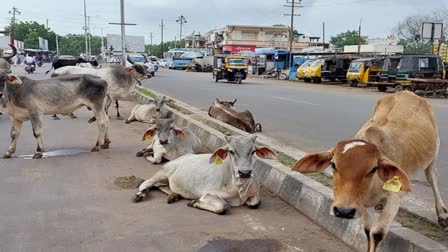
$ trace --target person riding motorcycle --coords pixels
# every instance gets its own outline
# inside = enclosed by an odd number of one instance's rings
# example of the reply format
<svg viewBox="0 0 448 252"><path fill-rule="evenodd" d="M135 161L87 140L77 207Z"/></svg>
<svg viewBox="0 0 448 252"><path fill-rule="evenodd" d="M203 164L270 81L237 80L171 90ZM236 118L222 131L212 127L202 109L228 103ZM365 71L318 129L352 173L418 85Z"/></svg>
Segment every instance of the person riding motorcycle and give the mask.
<svg viewBox="0 0 448 252"><path fill-rule="evenodd" d="M34 58L28 55L27 55L24 60L25 65L33 65L34 67L35 69L36 67L36 62Z"/></svg>

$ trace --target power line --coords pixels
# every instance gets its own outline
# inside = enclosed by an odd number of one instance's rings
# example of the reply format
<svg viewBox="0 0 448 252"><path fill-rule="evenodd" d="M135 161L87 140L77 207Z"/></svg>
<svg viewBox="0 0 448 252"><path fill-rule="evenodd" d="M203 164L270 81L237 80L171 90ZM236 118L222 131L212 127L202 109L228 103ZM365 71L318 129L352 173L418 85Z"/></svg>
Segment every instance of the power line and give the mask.
<svg viewBox="0 0 448 252"><path fill-rule="evenodd" d="M11 29L10 40L10 44L14 44L14 35L16 19L16 15L20 15L22 13L17 9L19 8L13 7L11 11L9 11L9 14L12 14L11 23Z"/></svg>
<svg viewBox="0 0 448 252"><path fill-rule="evenodd" d="M284 14L285 16L289 16L291 17L290 22L290 27L289 36L290 34L289 41L289 51L292 51L293 47L293 42L294 38L293 34L294 28L294 17L296 16L300 16L300 14L295 14L295 9L298 8L303 8L303 5L301 5L302 0L298 0L298 4L295 0L288 1L290 0L286 0L286 3L290 5L284 5L284 7L292 8L291 9L291 13L289 14Z"/></svg>
<svg viewBox="0 0 448 252"><path fill-rule="evenodd" d="M176 22L180 23L180 34L179 41L183 40L182 39L182 28L184 23L187 23L185 16L181 15L176 21Z"/></svg>

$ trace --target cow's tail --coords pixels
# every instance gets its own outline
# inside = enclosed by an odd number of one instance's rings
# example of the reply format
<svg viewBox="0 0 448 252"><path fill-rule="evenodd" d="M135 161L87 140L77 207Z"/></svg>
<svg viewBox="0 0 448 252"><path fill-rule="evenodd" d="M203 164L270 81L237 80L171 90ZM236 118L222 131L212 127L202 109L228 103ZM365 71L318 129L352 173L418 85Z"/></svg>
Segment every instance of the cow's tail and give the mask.
<svg viewBox="0 0 448 252"><path fill-rule="evenodd" d="M53 64L52 66L49 70L44 73L47 74L53 69Z"/></svg>
<svg viewBox="0 0 448 252"><path fill-rule="evenodd" d="M254 128L255 130L255 132L262 132L262 127L260 123L256 123Z"/></svg>

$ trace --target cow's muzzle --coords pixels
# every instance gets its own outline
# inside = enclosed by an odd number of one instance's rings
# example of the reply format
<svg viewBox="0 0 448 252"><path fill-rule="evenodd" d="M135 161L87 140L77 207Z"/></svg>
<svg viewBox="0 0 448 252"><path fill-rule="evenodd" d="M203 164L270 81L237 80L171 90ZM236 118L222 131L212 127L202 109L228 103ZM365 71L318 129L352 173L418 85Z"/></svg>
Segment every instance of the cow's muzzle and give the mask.
<svg viewBox="0 0 448 252"><path fill-rule="evenodd" d="M340 218L349 219L353 219L356 213L356 209L354 208L344 208L334 207L333 210L335 216Z"/></svg>
<svg viewBox="0 0 448 252"><path fill-rule="evenodd" d="M161 145L165 145L168 144L168 140L159 140L159 142Z"/></svg>
<svg viewBox="0 0 448 252"><path fill-rule="evenodd" d="M238 173L240 178L250 178L251 176L252 171L250 170L239 170Z"/></svg>
<svg viewBox="0 0 448 252"><path fill-rule="evenodd" d="M155 110L156 112L160 112L161 109L160 108L156 108Z"/></svg>

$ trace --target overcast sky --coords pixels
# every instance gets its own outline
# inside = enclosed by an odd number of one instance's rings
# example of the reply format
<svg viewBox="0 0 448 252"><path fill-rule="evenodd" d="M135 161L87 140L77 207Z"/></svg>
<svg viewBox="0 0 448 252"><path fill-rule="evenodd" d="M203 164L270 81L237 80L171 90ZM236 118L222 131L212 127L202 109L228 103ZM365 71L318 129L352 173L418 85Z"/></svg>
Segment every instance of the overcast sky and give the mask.
<svg viewBox="0 0 448 252"><path fill-rule="evenodd" d="M133 27L127 27L127 35L144 35L149 44L149 34L153 32L153 43L159 43L161 38L160 27L160 22L163 17L165 26L164 40L174 40L175 36L179 37L179 25L175 20L182 14L187 18L187 22L184 26L183 36L194 31L204 33L212 29L229 24L237 24L258 25L289 24L289 17L283 15L291 10L283 7L287 0L163 0L125 0L126 22L138 24ZM352 29L356 29L362 17L363 35L371 37L385 37L390 34L393 27L406 16L448 7L448 0L302 0L303 8L299 9L300 17L296 17L294 24L299 31L307 35L322 36L322 21L326 22L327 38L338 33ZM29 21L34 20L45 25L47 17L51 29L60 34L74 33L81 34L84 23L83 14L83 0L2 0L2 6L0 13L0 27L7 25L10 19L9 11L14 5L22 12L17 18L21 21ZM91 16L91 29L93 34L101 35L101 27L104 35L110 33L119 34L120 30L118 26L109 25L108 22L118 22L120 18L120 0L87 0L87 13Z"/></svg>

